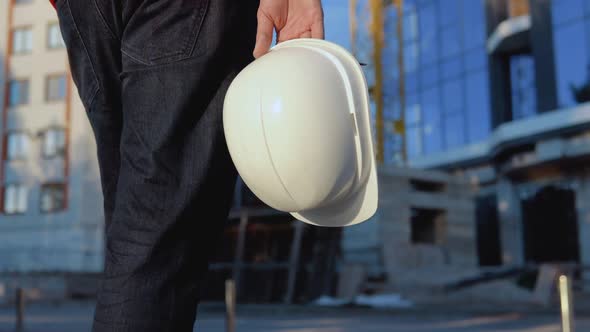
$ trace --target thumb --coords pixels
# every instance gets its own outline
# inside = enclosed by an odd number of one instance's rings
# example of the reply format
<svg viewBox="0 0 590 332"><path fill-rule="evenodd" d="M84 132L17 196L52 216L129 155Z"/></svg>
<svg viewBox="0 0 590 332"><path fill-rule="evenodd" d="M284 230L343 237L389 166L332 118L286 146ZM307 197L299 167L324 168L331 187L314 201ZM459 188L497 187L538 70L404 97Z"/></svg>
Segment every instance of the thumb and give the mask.
<svg viewBox="0 0 590 332"><path fill-rule="evenodd" d="M273 22L261 11L259 11L257 17L258 23L255 47L253 53L254 57L257 58L267 53L272 43L272 38L274 26Z"/></svg>

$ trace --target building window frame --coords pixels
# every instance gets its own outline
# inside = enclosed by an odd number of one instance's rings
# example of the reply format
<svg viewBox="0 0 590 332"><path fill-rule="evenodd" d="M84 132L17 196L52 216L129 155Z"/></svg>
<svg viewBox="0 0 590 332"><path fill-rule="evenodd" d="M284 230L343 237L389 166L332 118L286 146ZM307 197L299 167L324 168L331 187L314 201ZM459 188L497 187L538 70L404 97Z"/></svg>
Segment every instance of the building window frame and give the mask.
<svg viewBox="0 0 590 332"><path fill-rule="evenodd" d="M50 127L46 129L42 132L42 137L41 156L45 159L51 159L65 156L66 143L65 140L66 131L64 127ZM48 146L48 141L49 137L50 133L56 133L53 139L53 145Z"/></svg>
<svg viewBox="0 0 590 332"><path fill-rule="evenodd" d="M66 210L67 208L67 184L63 182L49 182L41 185L40 192L39 207L39 211L44 214L55 213ZM51 202L45 206L45 199L50 199L55 197L50 194L57 193L62 196L58 196L57 203ZM50 198L46 198L46 195L50 195L48 197Z"/></svg>
<svg viewBox="0 0 590 332"><path fill-rule="evenodd" d="M5 137L4 160L10 161L21 160L26 160L29 154L31 143L30 135L26 132L21 130L11 130L6 133ZM17 135L21 137L21 141L14 144L18 145L17 152L12 152L11 146L15 146L11 143L11 137L17 136Z"/></svg>
<svg viewBox="0 0 590 332"><path fill-rule="evenodd" d="M33 30L31 25L20 26L14 27L11 31L10 54L15 55L24 55L31 54L33 50ZM29 34L25 37L18 36L19 32ZM17 39L21 39L19 44L17 44ZM17 45L23 46L17 49Z"/></svg>
<svg viewBox="0 0 590 332"><path fill-rule="evenodd" d="M14 78L7 82L8 103L8 107L11 108L30 104L30 80L27 78ZM13 91L15 85L18 85L18 93L17 100L13 100ZM23 86L27 88L23 90Z"/></svg>
<svg viewBox="0 0 590 332"><path fill-rule="evenodd" d="M21 183L6 183L2 188L2 202L1 200L2 208L2 214L7 215L22 215L26 213L28 208L28 202L29 188ZM9 197L9 190L14 187L15 193L15 207L9 211L7 205Z"/></svg>
<svg viewBox="0 0 590 332"><path fill-rule="evenodd" d="M50 74L46 76L45 81L45 101L49 103L57 102L61 102L65 100L67 96L67 75L64 73L53 73L55 74ZM50 85L53 80L56 80L60 86L58 86L56 91L58 91L56 95L52 94L52 90ZM63 81L59 82L60 78Z"/></svg>
<svg viewBox="0 0 590 332"><path fill-rule="evenodd" d="M59 23L58 21L52 21L47 24L46 39L46 43L47 49L52 50L56 50L65 48L65 42L62 35ZM57 29L58 33L59 32L58 40L56 43L53 39L53 37L55 37L52 33L53 29Z"/></svg>

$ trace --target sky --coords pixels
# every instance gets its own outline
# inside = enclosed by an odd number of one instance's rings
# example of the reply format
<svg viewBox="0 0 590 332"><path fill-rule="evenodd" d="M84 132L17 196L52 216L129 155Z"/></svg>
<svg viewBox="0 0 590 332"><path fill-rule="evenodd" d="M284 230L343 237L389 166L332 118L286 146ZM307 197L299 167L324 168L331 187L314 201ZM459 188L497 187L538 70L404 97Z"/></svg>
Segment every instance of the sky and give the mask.
<svg viewBox="0 0 590 332"><path fill-rule="evenodd" d="M321 0L324 8L325 30L325 39L331 41L349 49L350 49L350 42L348 2L347 0Z"/></svg>

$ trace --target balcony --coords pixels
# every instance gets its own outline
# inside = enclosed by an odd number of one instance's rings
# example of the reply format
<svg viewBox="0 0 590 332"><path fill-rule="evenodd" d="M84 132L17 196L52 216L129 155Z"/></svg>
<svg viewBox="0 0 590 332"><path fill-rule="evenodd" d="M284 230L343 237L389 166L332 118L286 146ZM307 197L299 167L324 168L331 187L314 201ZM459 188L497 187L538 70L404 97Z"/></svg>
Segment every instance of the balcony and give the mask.
<svg viewBox="0 0 590 332"><path fill-rule="evenodd" d="M523 16L511 17L500 23L496 28L493 34L489 38L487 42L487 49L489 54L511 54L520 53L529 48L530 33L531 25L531 19L529 15L525 15Z"/></svg>
<svg viewBox="0 0 590 332"><path fill-rule="evenodd" d="M507 18L499 24L488 40L487 47L489 54L512 54L524 52L529 48L529 35L531 27L531 22L529 0L511 0L507 2Z"/></svg>

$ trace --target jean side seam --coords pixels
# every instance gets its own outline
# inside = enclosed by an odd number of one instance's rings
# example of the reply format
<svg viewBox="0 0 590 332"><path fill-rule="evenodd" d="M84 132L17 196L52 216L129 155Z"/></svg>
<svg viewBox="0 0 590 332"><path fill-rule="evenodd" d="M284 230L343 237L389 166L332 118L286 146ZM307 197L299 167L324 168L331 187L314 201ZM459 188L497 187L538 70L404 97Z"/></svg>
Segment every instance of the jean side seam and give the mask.
<svg viewBox="0 0 590 332"><path fill-rule="evenodd" d="M88 49L78 27L78 24L75 19L72 13L69 0L64 0L67 7L68 13L72 21L73 28L74 28L77 35L83 47L92 71L93 77L94 91L91 98L87 101L85 103L89 109L97 95L100 89L98 78L93 61L89 54Z"/></svg>

